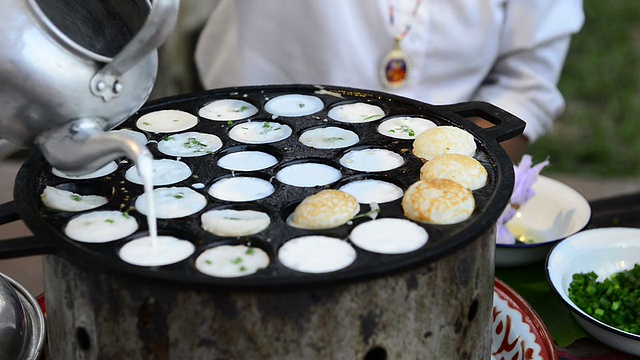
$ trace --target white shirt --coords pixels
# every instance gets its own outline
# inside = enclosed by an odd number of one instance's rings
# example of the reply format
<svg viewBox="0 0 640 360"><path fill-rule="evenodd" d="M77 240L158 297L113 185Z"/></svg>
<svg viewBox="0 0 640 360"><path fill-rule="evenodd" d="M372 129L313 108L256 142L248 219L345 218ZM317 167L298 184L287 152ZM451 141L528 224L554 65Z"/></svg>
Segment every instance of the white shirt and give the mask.
<svg viewBox="0 0 640 360"><path fill-rule="evenodd" d="M556 87L570 42L570 35L580 30L584 20L581 0L423 0L415 17L411 15L417 0L222 0L211 16L200 38L196 52L196 62L203 85L207 88L252 85L287 84L320 84L353 87L390 92L436 105L478 100L489 102L514 114L527 122L525 133L531 142L552 128L553 120L564 111L564 100ZM383 87L379 75L382 58L393 48L395 38L408 24L412 27L400 45L412 62L410 80L399 90L388 90ZM394 27L389 19L390 5L395 8Z"/></svg>

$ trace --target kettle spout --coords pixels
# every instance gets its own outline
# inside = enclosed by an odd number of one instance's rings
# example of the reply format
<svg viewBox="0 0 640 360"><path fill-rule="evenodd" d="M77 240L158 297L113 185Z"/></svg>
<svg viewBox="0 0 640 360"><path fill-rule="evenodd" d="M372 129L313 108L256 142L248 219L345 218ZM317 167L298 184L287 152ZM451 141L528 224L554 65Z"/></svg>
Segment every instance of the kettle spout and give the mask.
<svg viewBox="0 0 640 360"><path fill-rule="evenodd" d="M68 123L39 135L35 140L36 145L40 148L46 160L55 168L69 175L81 175L93 172L106 165L111 161L123 156L127 157L135 162L142 156L152 156L148 149L125 135L105 131L107 124L105 120L98 118L82 118Z"/></svg>

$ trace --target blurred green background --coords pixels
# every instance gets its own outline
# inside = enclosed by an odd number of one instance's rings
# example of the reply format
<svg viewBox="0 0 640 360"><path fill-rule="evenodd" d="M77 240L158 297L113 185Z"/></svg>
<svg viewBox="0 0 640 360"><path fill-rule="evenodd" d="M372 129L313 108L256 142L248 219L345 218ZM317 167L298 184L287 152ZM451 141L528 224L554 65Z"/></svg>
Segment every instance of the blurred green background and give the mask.
<svg viewBox="0 0 640 360"><path fill-rule="evenodd" d="M585 23L581 32L574 36L559 86L566 99L566 111L556 122L553 131L537 141L527 152L533 155L535 163L550 157L551 166L544 170L545 174L567 174L598 178L605 177L637 177L640 173L640 0L584 0ZM200 30L217 1L182 0L179 25L173 35L161 50L160 63L161 69L152 98L185 93L199 87L193 66L193 48Z"/></svg>
<svg viewBox="0 0 640 360"><path fill-rule="evenodd" d="M553 131L536 142L528 152L533 155L535 163L549 156L551 165L544 173L574 173L585 175L612 177L617 176L637 176L640 172L640 0L584 0L586 21L582 31L574 36L559 86L565 97L567 105L565 113L557 120Z"/></svg>

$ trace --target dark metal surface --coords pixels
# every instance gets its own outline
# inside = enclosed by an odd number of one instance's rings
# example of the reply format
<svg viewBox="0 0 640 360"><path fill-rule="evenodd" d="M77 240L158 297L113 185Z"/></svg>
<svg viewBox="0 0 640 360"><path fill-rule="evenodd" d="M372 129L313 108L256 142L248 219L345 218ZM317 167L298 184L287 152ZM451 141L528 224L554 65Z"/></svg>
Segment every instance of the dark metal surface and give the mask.
<svg viewBox="0 0 640 360"><path fill-rule="evenodd" d="M281 166L302 159L320 159L341 168L344 180L353 177L380 178L400 185L404 190L418 178L422 161L411 154L412 141L387 138L376 131L379 121L357 124L344 124L328 119L327 112L333 106L347 102L362 101L383 107L388 117L403 115L428 118L437 124L461 127L474 135L478 148L476 157L487 169L489 176L488 185L474 192L476 210L469 220L453 225L437 225L421 224L429 234L429 241L422 249L404 255L383 255L370 253L357 248L357 261L346 269L327 274L307 274L292 271L279 264L275 255L278 249L287 239L316 233L346 239L352 227L365 220L356 220L353 225L345 225L331 230L311 231L286 226L285 219L295 204L322 188L297 188L272 180L278 190L272 196L251 203L271 214L272 225L266 230L253 236L238 238L221 238L201 230L199 222L200 213L186 218L158 221L159 233L185 238L193 242L197 249L193 256L177 264L159 267L140 267L128 264L119 259L118 250L126 241L146 234L146 218L135 211L130 212L140 223L140 230L130 238L103 244L88 244L76 242L66 237L63 231L66 222L76 214L52 210L43 206L39 197L46 185L58 186L72 181L53 176L50 166L36 153L27 160L17 176L14 195L20 216L40 241L31 242L42 244L42 253L48 253L55 249L63 256L105 270L185 284L200 284L255 288L308 285L347 281L379 276L429 263L455 251L472 242L494 225L510 196L513 185L513 165L497 141L517 136L524 129L524 122L489 104L476 102L445 106L433 106L398 96L349 88L322 87L307 85L289 85L220 89L159 100L146 105L118 128L135 128L135 121L144 114L158 110L177 109L196 114L200 107L215 99L239 99L255 104L260 111L249 119L281 122L293 127L293 136L278 143L261 145L280 155L281 163L262 172L262 176L273 177ZM355 147L387 148L403 156L406 163L401 167L381 174L366 174L340 167L338 160L347 149L316 149L303 146L297 139L303 129L320 125L343 126L356 132L361 140ZM203 249L224 243L248 243L263 248L272 257L270 266L254 275L235 279L214 278L195 270L194 261ZM211 198L206 191L215 179L231 175L230 171L217 167L216 162L223 152L231 148L252 148L229 139L227 132L232 127L224 122L202 120L191 130L216 134L223 140L223 148L214 155L180 159L191 167L195 176L173 186L189 186L198 181L207 186L200 190L210 201L204 211L229 204ZM115 173L95 182L84 182L73 185L89 193L106 188L114 190L109 203L100 209L120 210L130 208L143 187L124 180L124 172L131 166L132 162L121 162ZM294 118L280 117L275 119L262 108L268 99L285 94L304 94L318 96L326 107L316 114ZM381 205L381 217L402 217L400 200ZM470 122L466 116L482 116L497 125L490 129L481 129ZM156 158L166 158L151 141L149 147ZM9 257L20 249L5 250L0 247L0 256ZM158 141L167 135L147 133L148 139ZM369 210L367 206L362 206L362 213ZM335 188L336 183L326 187Z"/></svg>
<svg viewBox="0 0 640 360"><path fill-rule="evenodd" d="M590 202L592 213L591 219L587 227L592 228L621 226L624 227L640 227L640 193L633 193L595 200Z"/></svg>

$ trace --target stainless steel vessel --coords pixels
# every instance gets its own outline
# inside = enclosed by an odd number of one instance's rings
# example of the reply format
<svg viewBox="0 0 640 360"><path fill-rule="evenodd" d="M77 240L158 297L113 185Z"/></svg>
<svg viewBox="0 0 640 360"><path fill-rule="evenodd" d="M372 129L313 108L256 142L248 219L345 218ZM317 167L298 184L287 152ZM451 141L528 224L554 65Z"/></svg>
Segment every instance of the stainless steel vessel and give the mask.
<svg viewBox="0 0 640 360"><path fill-rule="evenodd" d="M154 85L157 68L156 48L164 41L173 28L177 15L179 0L155 0L152 8L148 0L98 0L63 2L55 0L0 0L0 65L0 137L24 146L38 145L49 162L57 168L73 173L95 170L114 158L125 154L131 157L144 151L125 139L110 135L103 132L114 127L136 111L147 99Z"/></svg>

